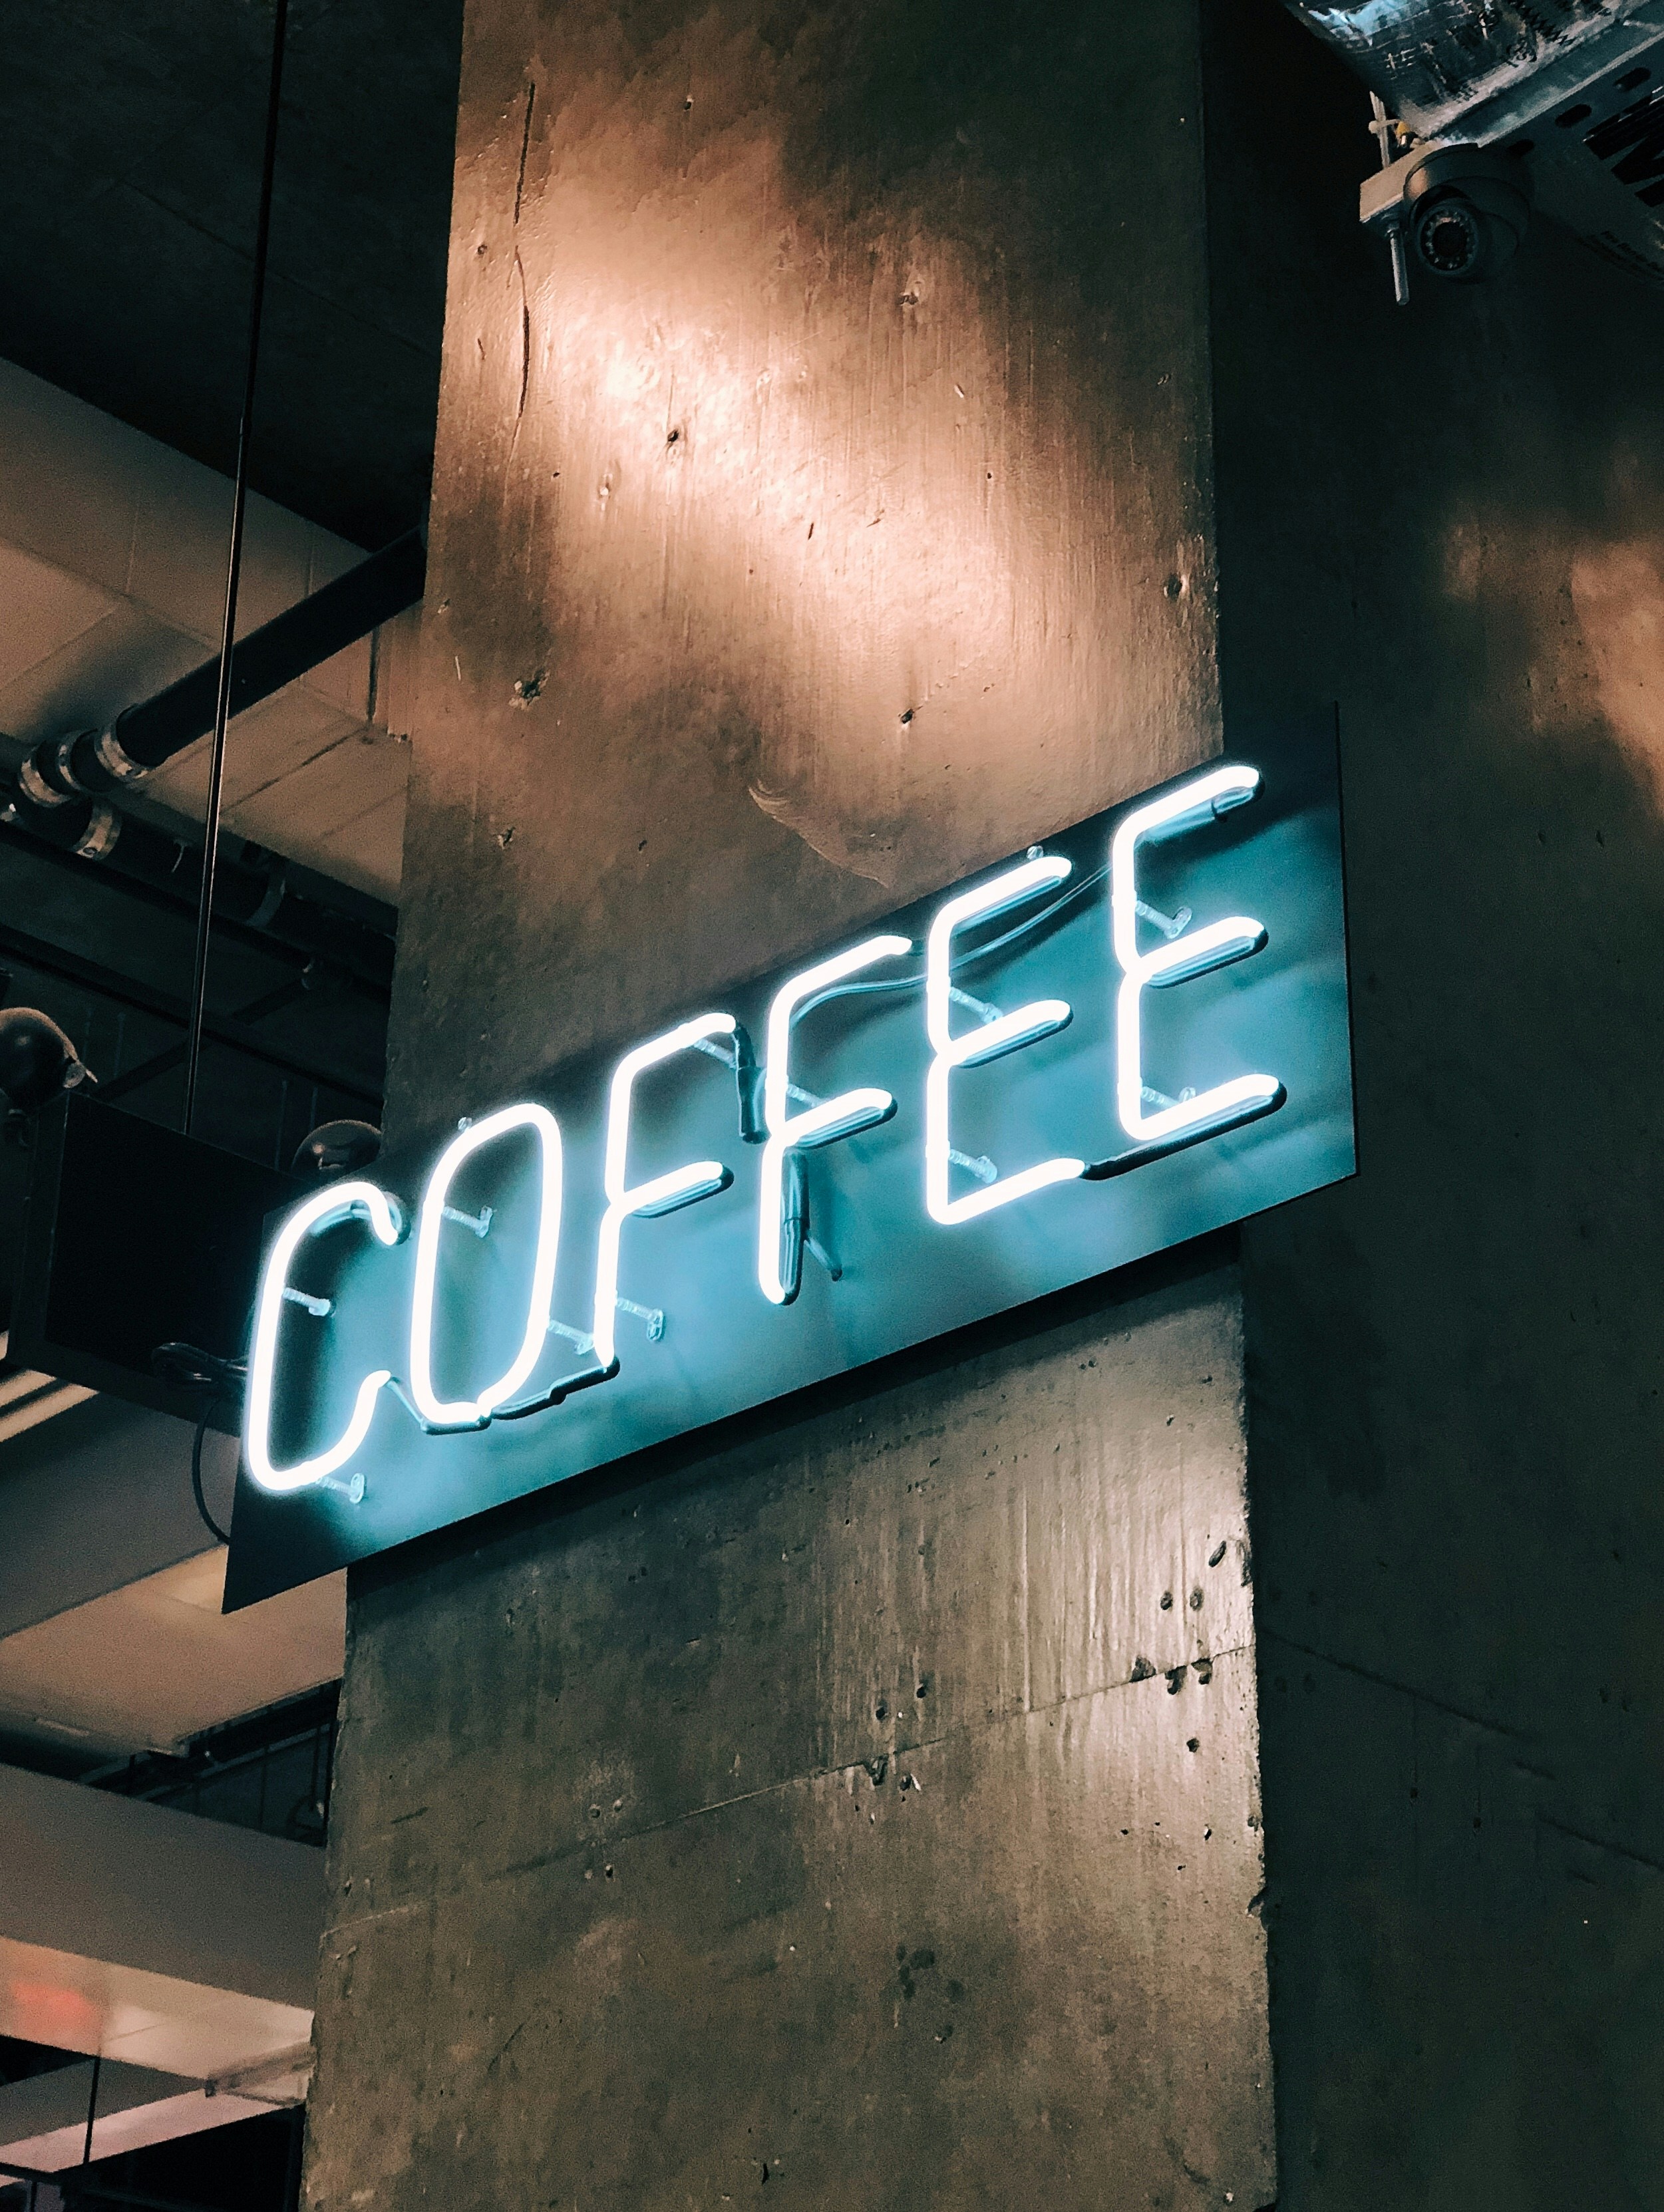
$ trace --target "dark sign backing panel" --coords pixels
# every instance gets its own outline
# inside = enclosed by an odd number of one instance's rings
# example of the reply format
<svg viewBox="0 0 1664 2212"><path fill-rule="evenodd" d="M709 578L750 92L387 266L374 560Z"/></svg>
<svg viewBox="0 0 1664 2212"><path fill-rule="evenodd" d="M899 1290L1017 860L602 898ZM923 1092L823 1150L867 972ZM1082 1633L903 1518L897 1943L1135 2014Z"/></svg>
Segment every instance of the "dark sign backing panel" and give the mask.
<svg viewBox="0 0 1664 2212"><path fill-rule="evenodd" d="M240 1360L246 1350L266 1217L293 1204L299 1187L287 1176L77 1092L43 1110L36 1121L21 1266L14 1302L9 1355L16 1363L167 1413L194 1419L203 1407L197 1395L156 1376L150 1355L164 1341L185 1341L224 1359ZM222 1401L207 1409L211 1425L235 1434L238 1410Z"/></svg>
<svg viewBox="0 0 1664 2212"><path fill-rule="evenodd" d="M850 944L892 931L914 945L809 1004L791 1035L794 1112L862 1086L893 1095L893 1118L801 1156L808 1237L796 1301L773 1304L759 1287L760 1144L742 1140L736 1073L716 1054L683 1049L638 1079L628 1144L630 1187L698 1160L721 1163L732 1183L679 1211L622 1223L617 1287L617 1375L540 1413L459 1433L427 1434L396 1393L407 1376L417 1235L386 1248L352 1218L301 1243L288 1277L271 1419L272 1460L288 1465L319 1453L346 1430L364 1376L391 1370L362 1445L331 1485L276 1494L240 1477L226 1602L235 1608L458 1520L1221 1227L1351 1174L1354 1152L1339 812L1333 730L1324 726L1225 757L1260 771L1253 800L1138 851L1144 950L1238 915L1265 925L1260 951L1142 998L1142 1052L1149 1111L1253 1072L1276 1077L1283 1101L1259 1118L1161 1156L1139 1154L1116 1115L1116 998L1123 976L1112 945L1108 861L1115 826L1151 793L1029 849L1072 864L1059 887L963 931L952 947L956 1034L1046 999L1069 1002L1068 1024L950 1078L955 1200L1060 1155L1109 1166L1100 1179L1063 1180L963 1222L938 1223L926 1206L926 939L943 902L1023 863L1023 854L875 924ZM478 1392L506 1367L525 1331L540 1189L537 1140L523 1130L484 1145L459 1168L439 1247L432 1364L440 1396ZM550 1333L521 1397L589 1370L610 1082L622 1050L569 1065L526 1093L555 1113L564 1147L564 1202ZM770 1001L810 959L678 1011L732 1014L765 1058ZM509 1100L459 1101L480 1117ZM422 1192L396 1194L414 1218Z"/></svg>

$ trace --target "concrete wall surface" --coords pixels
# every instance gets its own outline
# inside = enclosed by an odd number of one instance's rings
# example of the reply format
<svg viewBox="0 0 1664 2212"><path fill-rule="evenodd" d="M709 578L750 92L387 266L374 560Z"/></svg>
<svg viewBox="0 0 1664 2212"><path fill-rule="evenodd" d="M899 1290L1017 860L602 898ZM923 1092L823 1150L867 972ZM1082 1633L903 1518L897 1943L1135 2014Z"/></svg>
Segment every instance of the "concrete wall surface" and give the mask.
<svg viewBox="0 0 1664 2212"><path fill-rule="evenodd" d="M1130 22L1083 0L1035 15L1003 0L772 7L754 0L618 10L556 0L477 0L468 15L421 701L388 1068L390 1133L401 1141L594 1041L629 1037L689 993L771 966L1218 751L1196 33L1188 0L1151 0Z"/></svg>
<svg viewBox="0 0 1664 2212"><path fill-rule="evenodd" d="M1355 228L1356 180L1374 161L1363 90L1266 0L1206 16L1225 723L1316 697L1340 702L1362 1169L1356 1181L1250 1226L1243 1242L1283 2212L1655 2212L1664 2202L1664 1491L1659 1482L1664 1192L1657 1109L1664 941L1664 300L1589 257L1544 220L1492 286L1416 285L1406 313L1392 307L1385 249Z"/></svg>
<svg viewBox="0 0 1664 2212"><path fill-rule="evenodd" d="M552 2204L679 2212L768 2195L822 2207L1262 2207L1273 2197L1234 1268L1218 1246L1163 1275L1149 1273L636 1470L640 1486L544 1498L355 1577L307 2189L318 2208ZM1188 0L1026 9L1008 0L728 0L618 9L573 0L473 0L466 33L439 459L390 1061L390 1169L558 1060L942 885L1218 750L1196 21Z"/></svg>
<svg viewBox="0 0 1664 2212"><path fill-rule="evenodd" d="M552 1518L546 1508L416 1575L384 1568L356 1599L334 1822L308 2185L317 2206L714 2206L754 2198L890 2212L921 2205L1265 2205L1272 2196L1235 1269L1214 1266L1064 1320Z"/></svg>

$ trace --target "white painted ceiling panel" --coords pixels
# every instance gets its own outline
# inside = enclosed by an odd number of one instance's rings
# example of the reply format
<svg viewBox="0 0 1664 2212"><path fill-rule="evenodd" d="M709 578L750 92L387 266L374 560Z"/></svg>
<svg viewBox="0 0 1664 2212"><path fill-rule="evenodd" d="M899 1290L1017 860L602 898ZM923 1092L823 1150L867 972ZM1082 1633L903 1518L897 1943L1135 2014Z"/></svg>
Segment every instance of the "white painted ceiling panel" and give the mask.
<svg viewBox="0 0 1664 2212"><path fill-rule="evenodd" d="M0 1937L0 2033L201 2081L293 2052L310 2037L313 2014L306 2008L105 1960Z"/></svg>
<svg viewBox="0 0 1664 2212"><path fill-rule="evenodd" d="M120 593L127 587L143 450L156 442L9 363L0 362L0 535L57 564Z"/></svg>
<svg viewBox="0 0 1664 2212"><path fill-rule="evenodd" d="M161 625L131 601L112 596L108 611L89 628L50 651L0 688L0 731L21 741L36 742L39 736L103 726L111 717L110 702L145 698L197 665L205 657L199 641ZM0 558L17 551L0 540Z"/></svg>
<svg viewBox="0 0 1664 2212"><path fill-rule="evenodd" d="M5 686L55 652L77 640L121 603L117 595L93 581L76 576L22 549L0 543L0 687Z"/></svg>
<svg viewBox="0 0 1664 2212"><path fill-rule="evenodd" d="M344 1657L345 1577L339 1574L230 1617L220 1614L226 1554L217 1547L0 1639L0 1723L34 1735L41 1729L102 1755L118 1756L142 1748L166 1749L198 1732L340 1677Z"/></svg>
<svg viewBox="0 0 1664 2212"><path fill-rule="evenodd" d="M395 795L350 820L318 842L316 866L323 872L389 899L394 894L383 886L397 884L401 875L407 793L402 780Z"/></svg>
<svg viewBox="0 0 1664 2212"><path fill-rule="evenodd" d="M0 757L14 761L39 742L107 722L213 654L221 625L231 490L228 480L0 362ZM228 750L227 829L395 902L400 872L407 748L388 743L387 704L401 690L391 673L410 652L417 621L413 613L355 644L232 724ZM242 635L357 563L361 550L257 496L251 499L240 597L239 633ZM205 809L208 744L204 739L142 786L137 811L173 826L200 822Z"/></svg>

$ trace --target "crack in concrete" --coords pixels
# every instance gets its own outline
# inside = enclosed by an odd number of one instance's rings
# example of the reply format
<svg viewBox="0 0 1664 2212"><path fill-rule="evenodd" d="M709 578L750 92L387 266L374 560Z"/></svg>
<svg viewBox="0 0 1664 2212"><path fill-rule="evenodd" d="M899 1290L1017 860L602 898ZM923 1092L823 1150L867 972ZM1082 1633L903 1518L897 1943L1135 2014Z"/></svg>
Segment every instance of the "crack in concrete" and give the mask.
<svg viewBox="0 0 1664 2212"><path fill-rule="evenodd" d="M1467 1711L1417 1687L1293 1639L1262 1625L1258 1632L1261 1641L1273 1643L1371 1683L1418 1701L1436 1711L1510 1741L1525 1741L1525 1732Z"/></svg>
<svg viewBox="0 0 1664 2212"><path fill-rule="evenodd" d="M639 1826L609 1830L604 1839L609 1849L662 1832L729 1809L823 1781L871 1772L876 1757L870 1753L833 1765L808 1769L720 1799L708 1801ZM885 1755L890 1765L975 1733L992 1734L1011 1721L1029 1721L1116 1691L1138 1687L1142 1679L1135 1674L1066 1694L1042 1705L1024 1705L980 1729L971 1722L891 1748ZM325 1932L329 1943L350 1929L438 1905L446 1899L479 1887L476 1881L331 1923ZM596 1846L587 1839L571 1843L507 1865L480 1879L489 1882L504 1881L589 1856ZM1242 1643L1205 1656L1211 1666L1249 1654L1252 1645Z"/></svg>

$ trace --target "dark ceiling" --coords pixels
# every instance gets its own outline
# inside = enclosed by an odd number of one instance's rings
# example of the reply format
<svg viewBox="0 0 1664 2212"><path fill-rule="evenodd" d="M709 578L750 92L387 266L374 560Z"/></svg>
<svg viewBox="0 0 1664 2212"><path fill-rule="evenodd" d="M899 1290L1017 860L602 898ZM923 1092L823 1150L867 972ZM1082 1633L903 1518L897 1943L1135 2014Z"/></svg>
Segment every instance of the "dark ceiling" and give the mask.
<svg viewBox="0 0 1664 2212"><path fill-rule="evenodd" d="M272 23L272 0L0 0L0 354L198 459L228 472L234 457ZM292 0L252 481L274 499L365 545L378 545L421 517L430 473L441 330L462 0Z"/></svg>
<svg viewBox="0 0 1664 2212"><path fill-rule="evenodd" d="M217 470L234 464L274 16L270 0L0 0L0 355ZM257 489L364 545L378 546L422 518L432 468L463 0L291 0L266 317L251 467ZM0 996L53 1015L124 1109L177 1123L182 1005L191 977L193 888L145 902L112 876L10 833L0 841L0 962L15 972ZM198 1133L244 1155L285 1164L305 1130L329 1115L376 1113L386 1020L385 991L359 989L329 957L313 963L234 930L216 942ZM27 1153L0 1141L0 1326L6 1320Z"/></svg>

